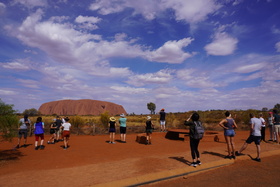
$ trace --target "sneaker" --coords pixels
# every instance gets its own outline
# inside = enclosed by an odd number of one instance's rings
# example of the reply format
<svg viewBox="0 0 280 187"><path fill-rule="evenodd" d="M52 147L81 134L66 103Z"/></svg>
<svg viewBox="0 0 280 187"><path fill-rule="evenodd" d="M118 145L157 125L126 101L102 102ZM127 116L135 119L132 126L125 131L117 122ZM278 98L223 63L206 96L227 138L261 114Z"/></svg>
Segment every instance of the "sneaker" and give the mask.
<svg viewBox="0 0 280 187"><path fill-rule="evenodd" d="M111 144L113 142L110 141L107 143Z"/></svg>
<svg viewBox="0 0 280 187"><path fill-rule="evenodd" d="M50 140L49 142L48 140L47 144L51 144Z"/></svg>
<svg viewBox="0 0 280 187"><path fill-rule="evenodd" d="M232 155L231 157L232 159L236 159L236 156Z"/></svg>
<svg viewBox="0 0 280 187"><path fill-rule="evenodd" d="M259 158L255 158L252 160L258 161L256 162L261 162L261 159Z"/></svg>
<svg viewBox="0 0 280 187"><path fill-rule="evenodd" d="M197 166L196 162L193 162L189 165L195 167Z"/></svg>
<svg viewBox="0 0 280 187"><path fill-rule="evenodd" d="M200 162L202 161L197 160L196 164L199 165L203 164Z"/></svg>
<svg viewBox="0 0 280 187"><path fill-rule="evenodd" d="M67 150L67 147L64 147L64 150Z"/></svg>
<svg viewBox="0 0 280 187"><path fill-rule="evenodd" d="M46 147L44 145L40 145L40 149L42 150Z"/></svg>
<svg viewBox="0 0 280 187"><path fill-rule="evenodd" d="M111 142L111 144L117 144L115 142Z"/></svg>
<svg viewBox="0 0 280 187"><path fill-rule="evenodd" d="M236 156L240 156L241 154L241 152L240 154L237 150L235 153Z"/></svg>
<svg viewBox="0 0 280 187"><path fill-rule="evenodd" d="M35 150L37 150L41 147L39 146L37 146L36 145Z"/></svg>
<svg viewBox="0 0 280 187"><path fill-rule="evenodd" d="M228 155L223 158L227 159L231 159L231 157L232 156Z"/></svg>

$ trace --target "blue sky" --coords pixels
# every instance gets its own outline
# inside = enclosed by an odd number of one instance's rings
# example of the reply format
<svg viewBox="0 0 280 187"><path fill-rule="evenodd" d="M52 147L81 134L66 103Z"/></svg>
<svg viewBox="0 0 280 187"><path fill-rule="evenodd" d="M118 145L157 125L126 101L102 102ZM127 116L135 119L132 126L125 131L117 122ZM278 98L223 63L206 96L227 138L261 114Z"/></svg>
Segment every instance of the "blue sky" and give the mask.
<svg viewBox="0 0 280 187"><path fill-rule="evenodd" d="M264 107L271 108L280 101L280 1L276 0L123 0L85 0L81 1L67 0L48 1L36 0L0 0L0 97L6 104L14 104L15 108L21 112L26 109L34 108L38 109L45 102L67 99L89 99L113 102L122 105L128 113L144 114L149 112L147 108L147 103L152 102L156 104L158 110L165 108L167 112L183 112L193 110L229 109L260 109Z"/></svg>

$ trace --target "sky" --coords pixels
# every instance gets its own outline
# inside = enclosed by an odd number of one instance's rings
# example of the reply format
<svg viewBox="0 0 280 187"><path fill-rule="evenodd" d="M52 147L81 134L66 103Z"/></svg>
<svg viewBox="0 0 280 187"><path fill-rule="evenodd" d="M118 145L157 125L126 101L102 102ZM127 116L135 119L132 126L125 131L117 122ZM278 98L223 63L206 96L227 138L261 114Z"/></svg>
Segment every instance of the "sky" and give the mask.
<svg viewBox="0 0 280 187"><path fill-rule="evenodd" d="M150 113L146 104L152 102L156 104L156 112L165 107L165 112L183 112L195 110L239 110L271 108L280 101L280 0L114 0L85 0L81 1L69 0L0 0L0 99L7 104L13 104L15 109L22 113L25 109L39 108L43 103L60 100L70 99L74 100L89 99L112 102L123 106L127 113L144 114Z"/></svg>

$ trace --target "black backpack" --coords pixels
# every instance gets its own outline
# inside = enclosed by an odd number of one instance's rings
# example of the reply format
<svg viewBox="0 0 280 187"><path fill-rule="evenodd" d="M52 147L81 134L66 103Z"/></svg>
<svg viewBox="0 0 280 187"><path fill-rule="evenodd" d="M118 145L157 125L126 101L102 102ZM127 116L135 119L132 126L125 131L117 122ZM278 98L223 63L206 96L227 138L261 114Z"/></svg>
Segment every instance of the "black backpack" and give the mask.
<svg viewBox="0 0 280 187"><path fill-rule="evenodd" d="M204 134L204 128L201 122L199 121L194 121L194 123L195 125L193 138L196 139L202 139Z"/></svg>

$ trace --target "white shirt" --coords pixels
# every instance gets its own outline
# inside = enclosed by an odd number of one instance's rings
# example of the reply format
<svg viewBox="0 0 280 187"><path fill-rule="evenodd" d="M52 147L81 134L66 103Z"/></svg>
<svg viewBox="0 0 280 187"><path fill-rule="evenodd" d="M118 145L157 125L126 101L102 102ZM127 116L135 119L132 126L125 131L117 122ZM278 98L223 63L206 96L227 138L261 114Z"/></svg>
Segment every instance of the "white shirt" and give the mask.
<svg viewBox="0 0 280 187"><path fill-rule="evenodd" d="M62 124L64 132L65 131L70 131L71 124L67 122Z"/></svg>
<svg viewBox="0 0 280 187"><path fill-rule="evenodd" d="M254 118L256 117L252 118L251 117L250 124L253 124L253 128L252 133L251 135L256 136L261 136L261 131L262 123L260 119L258 118Z"/></svg>
<svg viewBox="0 0 280 187"><path fill-rule="evenodd" d="M259 119L260 119L262 123L262 127L265 127L265 122L264 118L260 117Z"/></svg>

